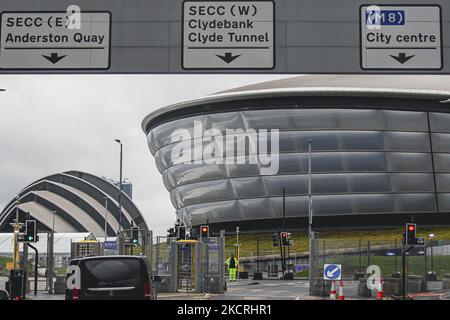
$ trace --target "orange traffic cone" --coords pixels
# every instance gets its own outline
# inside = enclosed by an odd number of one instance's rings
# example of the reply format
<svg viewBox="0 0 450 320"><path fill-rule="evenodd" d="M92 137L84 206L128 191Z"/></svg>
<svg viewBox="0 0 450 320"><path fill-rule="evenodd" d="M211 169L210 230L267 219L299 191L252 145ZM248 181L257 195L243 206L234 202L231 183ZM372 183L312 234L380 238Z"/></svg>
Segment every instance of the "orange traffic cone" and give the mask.
<svg viewBox="0 0 450 320"><path fill-rule="evenodd" d="M339 294L338 299L339 300L345 300L344 291L344 287L343 280L340 280Z"/></svg>
<svg viewBox="0 0 450 320"><path fill-rule="evenodd" d="M383 279L381 278L379 282L379 284L377 294L377 300L383 300L384 295L383 288Z"/></svg>
<svg viewBox="0 0 450 320"><path fill-rule="evenodd" d="M336 287L334 279L332 282L332 285L329 298L331 300L336 300Z"/></svg>

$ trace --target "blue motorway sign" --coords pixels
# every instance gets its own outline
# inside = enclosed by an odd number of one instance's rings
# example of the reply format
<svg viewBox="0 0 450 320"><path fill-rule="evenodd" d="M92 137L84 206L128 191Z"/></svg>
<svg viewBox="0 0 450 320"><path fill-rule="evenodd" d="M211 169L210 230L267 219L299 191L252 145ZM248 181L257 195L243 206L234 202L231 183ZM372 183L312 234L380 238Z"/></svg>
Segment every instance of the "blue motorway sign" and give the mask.
<svg viewBox="0 0 450 320"><path fill-rule="evenodd" d="M309 269L309 264L295 264L294 268L296 273L301 272L307 269Z"/></svg>
<svg viewBox="0 0 450 320"><path fill-rule="evenodd" d="M104 249L109 250L115 250L117 249L117 245L116 241L105 241L104 244Z"/></svg>
<svg viewBox="0 0 450 320"><path fill-rule="evenodd" d="M341 280L342 272L342 265L338 264L324 264L323 279L326 280Z"/></svg>
<svg viewBox="0 0 450 320"><path fill-rule="evenodd" d="M366 10L366 25L405 25L405 10L377 10L372 7Z"/></svg>

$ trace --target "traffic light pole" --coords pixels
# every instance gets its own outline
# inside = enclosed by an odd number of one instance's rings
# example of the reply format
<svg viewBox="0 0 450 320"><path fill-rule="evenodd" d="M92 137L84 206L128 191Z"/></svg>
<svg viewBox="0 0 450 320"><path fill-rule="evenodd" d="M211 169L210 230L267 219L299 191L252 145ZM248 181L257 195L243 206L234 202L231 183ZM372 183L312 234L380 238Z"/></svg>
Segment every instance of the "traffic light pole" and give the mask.
<svg viewBox="0 0 450 320"><path fill-rule="evenodd" d="M35 251L35 257L34 274L34 294L36 297L37 293L38 275L38 265L39 257L37 248L36 248L29 243L27 243L27 246L31 248Z"/></svg>
<svg viewBox="0 0 450 320"><path fill-rule="evenodd" d="M19 223L19 209L20 201L18 195L16 198L16 217L13 223L11 224L13 228L13 269L16 270L18 269L19 251L19 245L17 237L20 231L20 228L22 224Z"/></svg>
<svg viewBox="0 0 450 320"><path fill-rule="evenodd" d="M284 279L285 269L283 253L283 247L281 234L278 230L278 236L280 251L280 255L282 267L282 279Z"/></svg>
<svg viewBox="0 0 450 320"><path fill-rule="evenodd" d="M412 246L410 246L405 249L405 246L402 246L402 294L404 301L406 298L406 253L414 247Z"/></svg>
<svg viewBox="0 0 450 320"><path fill-rule="evenodd" d="M285 250L280 232L279 234L280 248L280 252L282 264L282 279L286 278L285 277L286 268L285 257ZM282 218L282 228L283 232L286 232L285 215L285 188L283 188L283 199Z"/></svg>
<svg viewBox="0 0 450 320"><path fill-rule="evenodd" d="M53 294L53 282L54 262L54 230L51 231L47 233L47 264L46 268L47 272L47 289L49 294Z"/></svg>

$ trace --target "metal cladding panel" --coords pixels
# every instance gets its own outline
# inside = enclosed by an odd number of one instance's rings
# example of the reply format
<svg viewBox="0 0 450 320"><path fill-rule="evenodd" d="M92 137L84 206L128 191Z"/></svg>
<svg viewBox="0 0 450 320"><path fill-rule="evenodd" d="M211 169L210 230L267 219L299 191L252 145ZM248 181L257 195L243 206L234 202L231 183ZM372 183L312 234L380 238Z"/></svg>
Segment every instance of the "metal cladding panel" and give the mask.
<svg viewBox="0 0 450 320"><path fill-rule="evenodd" d="M308 215L308 140L312 138L312 187L314 216L322 217L334 216L395 215L437 213L450 207L449 177L441 174L435 177L439 195L435 193L433 158L436 171L450 172L445 145L447 134L433 132L433 128L441 129L445 127L443 119L450 119L446 114L442 113L406 110L354 109L304 109L294 108L234 111L199 115L168 121L152 129L148 134L149 143L172 199L178 215L187 214L192 218L193 226L205 223L226 223L244 221L259 221L279 218L282 214L282 189L286 188L286 216L290 218L301 218ZM215 139L236 138L236 133L225 130L229 128L236 129L279 129L279 147L276 154L279 160L279 171L269 175L262 174L262 162L252 164L222 163L207 164L201 160L214 160L220 162L227 151L233 151L233 144L223 143L222 153L206 155L199 152L207 147L211 140L194 136L196 122L203 131L214 128ZM175 161L173 151L189 145L188 152L197 163ZM171 141L171 132L181 128L190 134L180 141ZM254 150L248 143L243 158L250 159ZM431 127L431 138L428 124L429 118ZM263 136L262 141L267 142L268 138Z"/></svg>

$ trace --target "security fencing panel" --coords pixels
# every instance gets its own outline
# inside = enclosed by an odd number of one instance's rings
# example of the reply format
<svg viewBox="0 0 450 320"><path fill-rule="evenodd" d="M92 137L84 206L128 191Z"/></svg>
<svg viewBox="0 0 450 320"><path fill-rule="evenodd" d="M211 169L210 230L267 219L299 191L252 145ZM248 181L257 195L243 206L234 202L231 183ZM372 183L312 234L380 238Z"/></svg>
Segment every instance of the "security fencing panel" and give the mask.
<svg viewBox="0 0 450 320"><path fill-rule="evenodd" d="M198 278L196 274L197 262L197 244L193 243L177 243L177 257L176 261L177 265L177 289L188 292L197 290L198 288L196 281Z"/></svg>
<svg viewBox="0 0 450 320"><path fill-rule="evenodd" d="M155 242L152 258L154 262L153 268L155 275L165 276L170 275L170 261L169 257L170 251L170 247L168 244L169 238L165 236L157 236Z"/></svg>
<svg viewBox="0 0 450 320"><path fill-rule="evenodd" d="M177 291L178 277L178 246L175 238L172 238L164 236L157 236L155 240L152 256L152 267L154 274L160 276L161 281L156 283L157 291L161 293L166 293L168 292L173 293Z"/></svg>
<svg viewBox="0 0 450 320"><path fill-rule="evenodd" d="M222 237L211 237L204 239L198 244L198 260L196 272L197 276L197 286L199 286L201 292L218 293L223 293L225 284L224 280L225 270L225 239Z"/></svg>

